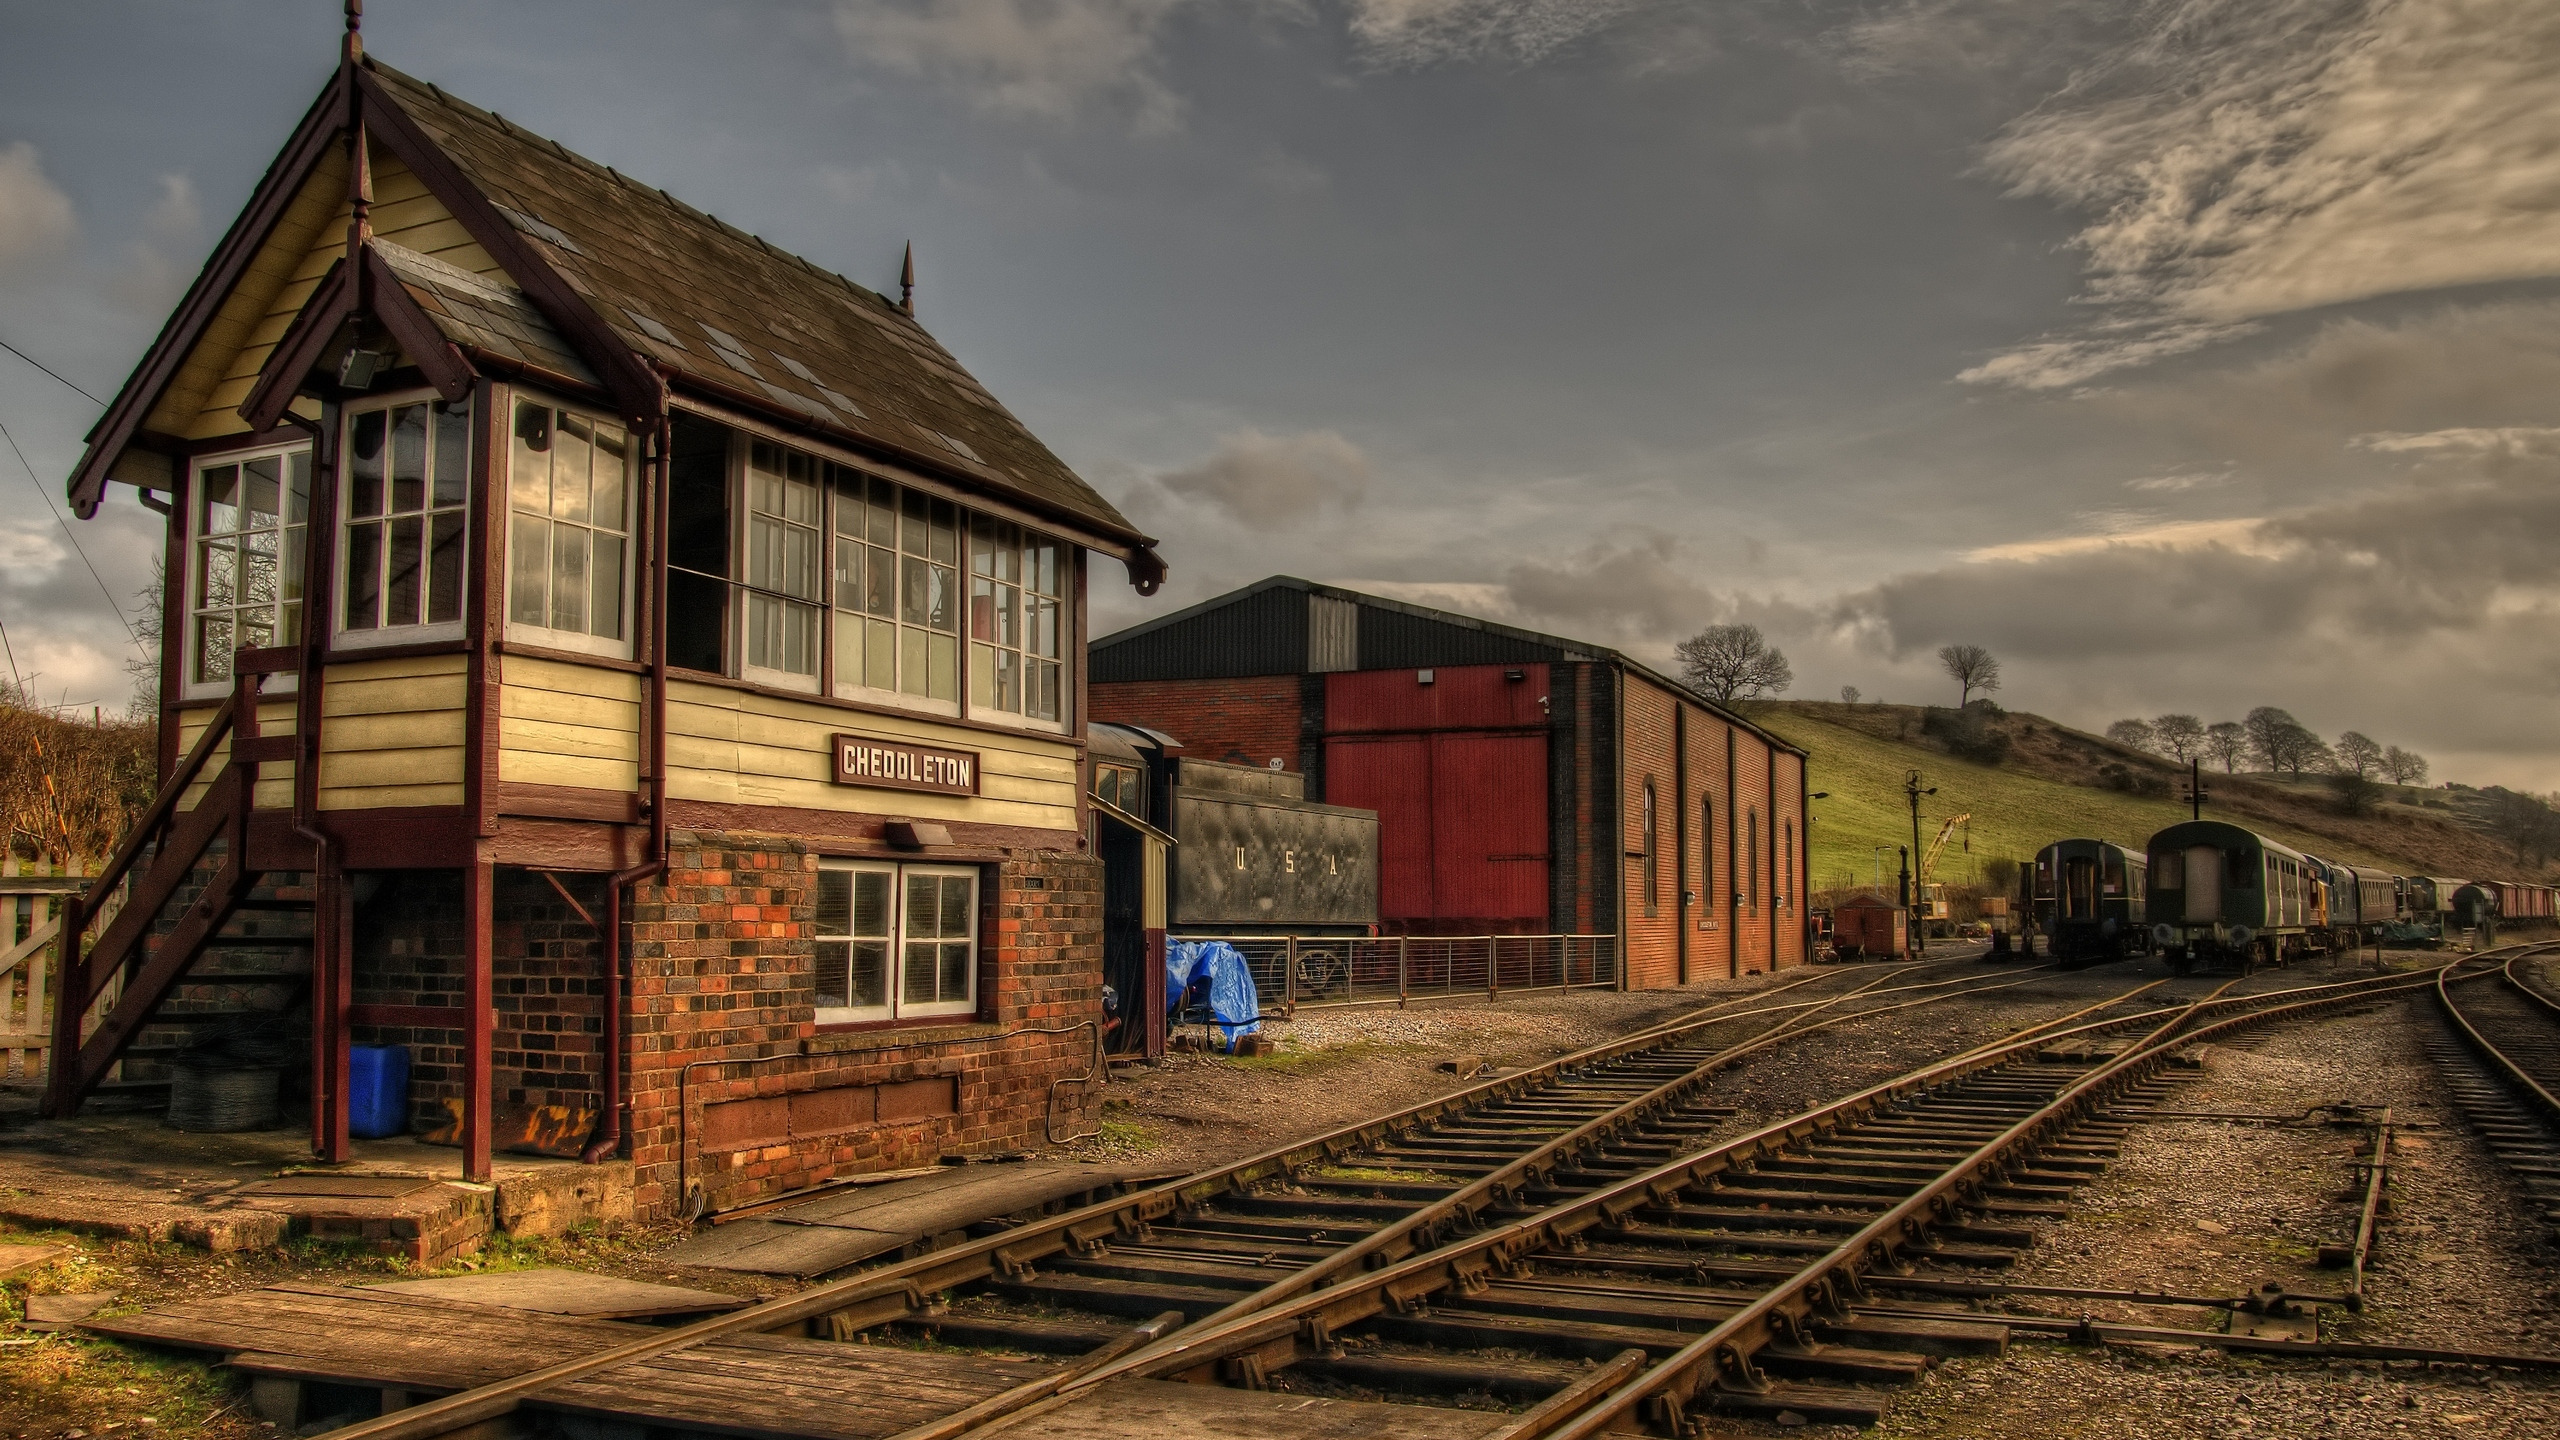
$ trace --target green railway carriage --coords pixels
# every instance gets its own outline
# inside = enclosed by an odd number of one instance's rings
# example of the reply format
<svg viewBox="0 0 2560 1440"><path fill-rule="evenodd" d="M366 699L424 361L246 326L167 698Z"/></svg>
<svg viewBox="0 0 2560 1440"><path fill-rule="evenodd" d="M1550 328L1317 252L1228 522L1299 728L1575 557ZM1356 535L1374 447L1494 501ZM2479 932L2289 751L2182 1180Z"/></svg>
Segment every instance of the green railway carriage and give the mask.
<svg viewBox="0 0 2560 1440"><path fill-rule="evenodd" d="M2144 925L2146 855L2102 840L2070 838L2045 847L2037 856L2031 880L2031 919L2055 958L2067 969L2122 957L2148 948L2150 933Z"/></svg>
<svg viewBox="0 0 2560 1440"><path fill-rule="evenodd" d="M2148 844L2149 886L2147 912L2155 942L2180 973L2200 965L2282 965L2302 954L2328 948L2328 868L2297 851L2238 826L2216 821L2191 821L2156 832Z"/></svg>

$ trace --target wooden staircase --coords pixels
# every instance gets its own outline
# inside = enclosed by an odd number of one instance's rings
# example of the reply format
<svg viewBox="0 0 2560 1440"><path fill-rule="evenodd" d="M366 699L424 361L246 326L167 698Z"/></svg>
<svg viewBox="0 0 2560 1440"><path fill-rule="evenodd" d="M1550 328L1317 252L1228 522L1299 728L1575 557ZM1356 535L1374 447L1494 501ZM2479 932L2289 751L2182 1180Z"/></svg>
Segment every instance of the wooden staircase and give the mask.
<svg viewBox="0 0 2560 1440"><path fill-rule="evenodd" d="M309 1008L290 1035L297 998L313 993L317 874L299 870L261 871L252 863L251 821L261 764L295 760L295 736L265 737L259 731L259 696L267 676L296 669L300 651L279 647L237 651L234 688L187 756L169 775L143 818L83 894L67 898L61 918L61 958L44 1113L66 1117L104 1088L145 1096L168 1085L170 1065L183 1056L255 1040L269 1054L309 1051ZM228 740L227 753L192 809L178 809ZM91 939L87 932L119 887L126 887L122 904Z"/></svg>

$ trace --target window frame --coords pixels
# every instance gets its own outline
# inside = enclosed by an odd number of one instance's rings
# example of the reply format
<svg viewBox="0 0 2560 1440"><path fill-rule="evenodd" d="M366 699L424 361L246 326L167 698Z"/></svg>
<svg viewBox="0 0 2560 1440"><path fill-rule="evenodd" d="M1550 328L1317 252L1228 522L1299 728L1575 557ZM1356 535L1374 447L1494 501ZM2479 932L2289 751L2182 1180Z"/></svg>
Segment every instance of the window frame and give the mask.
<svg viewBox="0 0 2560 1440"><path fill-rule="evenodd" d="M642 438L615 419L523 387L510 394L504 434L507 469L504 485L491 487L494 494L502 494L506 521L500 528L503 553L490 561L502 576L499 604L506 642L625 661L637 658L637 578L645 560L638 548L639 493L646 470ZM516 407L530 404L573 414L599 428L612 428L623 435L625 443L622 527L618 532L625 545L620 598L623 634L619 640L519 621L514 616L515 570L514 435ZM569 524L597 533L603 528L590 522L564 521L545 515L545 524Z"/></svg>
<svg viewBox="0 0 2560 1440"><path fill-rule="evenodd" d="M231 693L237 679L197 680L198 617L203 613L196 600L202 573L202 545L206 538L202 522L204 470L245 464L271 457L305 456L307 491L316 493L318 457L314 443L308 438L189 456L183 514L176 518L182 534L181 574L163 580L178 587L176 607L179 635L177 700L217 700ZM283 494L280 488L278 537L280 566L286 539L299 528L304 557L308 554L309 528L315 518L312 493L306 493L304 517L299 527L282 519ZM298 678L290 673L268 677L264 689L268 695L290 694ZM309 625L310 577L305 572L302 596L291 603L301 608L303 627ZM276 613L280 622L285 602L276 601ZM302 631L292 640L277 643L301 644ZM241 606L222 607L236 614Z"/></svg>
<svg viewBox="0 0 2560 1440"><path fill-rule="evenodd" d="M736 677L750 684L814 695L827 694L833 638L829 532L832 488L824 460L811 453L738 430L731 443L729 460L730 508L730 584L735 595L728 620ZM766 444L787 456L797 455L811 467L809 483L815 492L815 552L812 563L812 595L804 597L759 585L750 579L758 514L775 514L787 530L793 524L787 512L760 512L753 509L754 446ZM780 607L803 606L816 612L809 673L754 664L750 659L750 637L758 596L768 597ZM786 461L784 484L791 484Z"/></svg>
<svg viewBox="0 0 2560 1440"><path fill-rule="evenodd" d="M948 1023L978 1016L984 1004L984 927L982 923L987 883L985 868L970 864L911 862L856 856L822 858L819 873L884 874L889 878L889 907L886 926L887 956L883 979L883 1003L876 1006L813 1006L814 1022L824 1027ZM966 995L963 999L910 1002L905 999L908 945L917 941L908 932L908 884L910 877L965 878L969 883L965 944L968 954ZM813 908L809 932L813 942L812 993L815 1000L819 946L868 938L852 934L855 909L848 894L846 933L823 933Z"/></svg>
<svg viewBox="0 0 2560 1440"><path fill-rule="evenodd" d="M431 417L441 408L464 410L467 435L478 435L477 418L470 413L480 396L447 405L431 387L364 397L340 406L336 435L330 601L327 633L332 651L350 651L464 640L468 632L476 577L471 570L472 527L482 508L475 497L482 468L476 453L479 447L466 438L459 507L425 506L415 512L427 527L427 555L432 553L432 516L458 509L461 517L460 555L456 573L457 613L453 620L352 627L346 623L354 528L359 521L388 524L394 513L387 506L380 516L358 518L350 513L355 491L351 479L354 428L362 415L390 412L406 405L425 405ZM430 470L424 481L427 499L433 502L435 445L431 418L426 448ZM422 591L421 614L430 611L432 597ZM422 585L432 569L422 569ZM386 546L382 563L390 563Z"/></svg>
<svg viewBox="0 0 2560 1440"><path fill-rule="evenodd" d="M1640 847L1642 874L1643 913L1647 918L1659 915L1660 871L1658 859L1658 797L1655 783L1649 776L1643 783L1641 796Z"/></svg>
<svg viewBox="0 0 2560 1440"><path fill-rule="evenodd" d="M1078 687L1084 662L1081 595L1085 546L1071 536L1045 527L1000 503L982 506L947 487L911 479L898 469L853 457L707 411L687 412L725 434L722 492L728 527L723 552L729 573L675 572L721 588L726 612L721 621L722 658L717 672L678 662L681 673L833 703L1042 735L1073 735L1081 720ZM973 641L968 618L980 522L991 528L1011 527L1026 544L1049 544L1057 549L1059 718L1053 720L971 703ZM768 445L811 461L818 495L817 677L748 664L749 594L768 594L793 603L811 603L754 585L748 578L752 523L748 490L754 445ZM948 637L953 649L952 698L868 685L841 672L839 631L846 622L888 626L891 642L904 652L908 631ZM903 618L904 571L908 563L943 565L928 553L910 552L904 540L908 497L951 510L956 545L950 594L955 628L944 632ZM886 616L838 607L838 546L849 543L885 549L900 561ZM876 484L893 491L900 527L889 545L839 533L839 514L850 480L860 480L865 503ZM652 538L663 553L673 536Z"/></svg>

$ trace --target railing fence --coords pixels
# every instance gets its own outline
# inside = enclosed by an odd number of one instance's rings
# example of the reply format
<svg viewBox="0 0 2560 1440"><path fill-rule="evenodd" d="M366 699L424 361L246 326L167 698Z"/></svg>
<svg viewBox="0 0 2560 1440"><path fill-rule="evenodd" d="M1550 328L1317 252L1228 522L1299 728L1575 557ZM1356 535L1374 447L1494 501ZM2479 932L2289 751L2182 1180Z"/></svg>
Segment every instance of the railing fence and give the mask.
<svg viewBox="0 0 2560 1440"><path fill-rule="evenodd" d="M1417 999L1615 986L1620 982L1616 935L1385 936L1379 937L1184 935L1174 940L1222 940L1245 956L1266 1013L1321 1006L1405 1003Z"/></svg>

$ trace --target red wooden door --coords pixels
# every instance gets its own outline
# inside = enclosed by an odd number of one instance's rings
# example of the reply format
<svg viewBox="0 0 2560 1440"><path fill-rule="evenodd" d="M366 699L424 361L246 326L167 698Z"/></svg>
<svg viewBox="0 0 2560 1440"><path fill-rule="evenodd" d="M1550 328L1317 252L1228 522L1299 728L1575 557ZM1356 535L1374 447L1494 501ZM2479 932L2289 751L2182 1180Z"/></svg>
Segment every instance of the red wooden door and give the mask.
<svg viewBox="0 0 2560 1440"><path fill-rule="evenodd" d="M1330 739L1326 746L1325 798L1328 803L1377 811L1379 818L1379 913L1382 921L1424 920L1434 915L1432 850L1431 759L1423 736Z"/></svg>
<svg viewBox="0 0 2560 1440"><path fill-rule="evenodd" d="M1544 735L1441 734L1432 737L1433 894L1439 916L1497 921L1542 920L1548 915L1549 840L1547 794L1547 741Z"/></svg>

